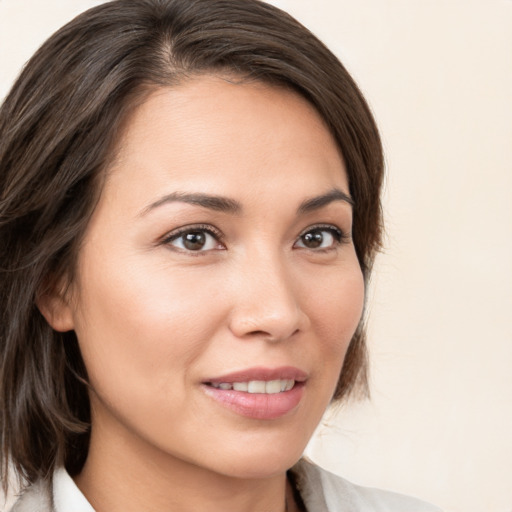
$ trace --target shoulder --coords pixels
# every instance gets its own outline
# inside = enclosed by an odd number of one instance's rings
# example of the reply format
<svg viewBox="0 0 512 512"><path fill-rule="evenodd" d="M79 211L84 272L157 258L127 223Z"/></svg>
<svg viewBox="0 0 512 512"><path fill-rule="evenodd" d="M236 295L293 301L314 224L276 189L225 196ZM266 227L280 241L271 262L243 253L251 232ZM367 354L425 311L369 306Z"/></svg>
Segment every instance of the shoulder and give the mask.
<svg viewBox="0 0 512 512"><path fill-rule="evenodd" d="M51 483L46 481L40 481L31 485L25 490L14 504L10 512L53 512Z"/></svg>
<svg viewBox="0 0 512 512"><path fill-rule="evenodd" d="M356 485L305 460L301 460L292 470L300 493L309 512L335 512L345 509L355 512L442 512L439 508L417 499L392 492L369 488Z"/></svg>

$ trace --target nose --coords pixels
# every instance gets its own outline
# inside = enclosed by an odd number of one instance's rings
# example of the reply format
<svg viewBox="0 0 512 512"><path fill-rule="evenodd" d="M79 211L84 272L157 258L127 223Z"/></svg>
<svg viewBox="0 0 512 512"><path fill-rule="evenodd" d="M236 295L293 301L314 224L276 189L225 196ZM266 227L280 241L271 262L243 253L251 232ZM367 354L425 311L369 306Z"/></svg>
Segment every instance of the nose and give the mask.
<svg viewBox="0 0 512 512"><path fill-rule="evenodd" d="M284 341L299 332L307 330L310 324L310 319L304 310L302 298L297 286L297 282L293 280L284 263L280 261L278 257L271 257L260 254L260 258L254 258L242 265L236 277L232 275L233 281L237 281L235 294L229 322L230 328L234 335L240 338L260 338L270 341Z"/></svg>

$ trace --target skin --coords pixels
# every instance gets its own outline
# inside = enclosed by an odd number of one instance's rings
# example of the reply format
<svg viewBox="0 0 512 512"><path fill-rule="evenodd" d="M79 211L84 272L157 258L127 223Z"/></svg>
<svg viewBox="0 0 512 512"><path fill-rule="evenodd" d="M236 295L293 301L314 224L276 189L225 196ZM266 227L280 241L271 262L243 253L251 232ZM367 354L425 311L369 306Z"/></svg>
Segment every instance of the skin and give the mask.
<svg viewBox="0 0 512 512"><path fill-rule="evenodd" d="M109 170L99 203L88 228L78 260L78 276L69 295L53 297L40 306L52 326L60 331L75 329L91 383L92 435L88 460L76 481L97 512L164 511L283 511L287 469L298 460L332 397L349 341L357 327L363 308L364 283L351 238L352 207L349 201L334 196L313 208L299 210L309 199L336 191L350 194L342 155L315 109L295 92L258 83L228 81L220 77L202 76L177 87L156 89L133 113L120 140L116 162ZM308 375L300 401L291 411L275 419L249 418L221 405L205 391L204 380L255 366L269 368L293 366ZM238 211L219 211L203 205L161 198L177 193L217 195L237 203ZM186 226L214 229L215 235L207 234L203 250L188 250L175 232ZM313 233L323 241L320 248L306 246L304 233ZM333 235L335 227L345 233L340 241ZM290 498L289 511L296 507Z"/></svg>

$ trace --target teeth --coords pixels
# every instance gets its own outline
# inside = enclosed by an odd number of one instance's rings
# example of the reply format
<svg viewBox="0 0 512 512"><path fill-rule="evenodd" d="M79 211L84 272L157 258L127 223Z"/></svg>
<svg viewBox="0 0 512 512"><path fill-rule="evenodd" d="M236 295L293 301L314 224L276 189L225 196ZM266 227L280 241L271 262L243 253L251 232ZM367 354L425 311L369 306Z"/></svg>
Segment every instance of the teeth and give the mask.
<svg viewBox="0 0 512 512"><path fill-rule="evenodd" d="M246 390L250 393L265 393L266 389L266 385L264 381L249 381L248 386L248 390Z"/></svg>
<svg viewBox="0 0 512 512"><path fill-rule="evenodd" d="M282 379L284 380L260 381L236 382L232 383L211 383L212 387L223 390L233 390L251 393L266 394L274 394L291 390L294 386L296 382L292 379Z"/></svg>
<svg viewBox="0 0 512 512"><path fill-rule="evenodd" d="M233 383L232 388L236 391L242 391L247 392L248 390L248 383L246 382L235 382L237 383Z"/></svg>
<svg viewBox="0 0 512 512"><path fill-rule="evenodd" d="M272 394L281 392L281 381L279 380L272 380L274 381L270 381L266 382L265 387L265 392L269 394Z"/></svg>

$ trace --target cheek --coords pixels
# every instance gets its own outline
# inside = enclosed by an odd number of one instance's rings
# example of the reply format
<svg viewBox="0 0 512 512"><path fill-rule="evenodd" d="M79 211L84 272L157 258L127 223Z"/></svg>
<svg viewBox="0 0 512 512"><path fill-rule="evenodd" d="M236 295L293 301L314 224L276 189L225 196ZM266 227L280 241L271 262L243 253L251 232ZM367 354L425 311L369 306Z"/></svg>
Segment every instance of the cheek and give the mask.
<svg viewBox="0 0 512 512"><path fill-rule="evenodd" d="M310 297L311 302L310 315L316 334L316 340L319 345L318 355L321 360L321 370L317 380L326 389L325 393L330 396L334 393L349 344L359 324L363 311L365 294L364 279L357 263L348 271L337 274L333 273L330 280L325 280L323 288L318 288L316 293Z"/></svg>
<svg viewBox="0 0 512 512"><path fill-rule="evenodd" d="M354 265L349 269L338 274L332 273L329 279L325 279L323 287L316 287L316 293L311 295L310 303L311 317L317 328L319 339L324 340L331 345L333 350L344 350L352 337L359 323L363 312L365 291L362 273L358 265Z"/></svg>
<svg viewBox="0 0 512 512"><path fill-rule="evenodd" d="M129 386L142 394L150 388L165 387L171 378L179 385L185 378L187 370L206 348L214 330L218 327L222 315L220 306L212 308L212 296L205 292L200 280L188 279L186 273L169 272L156 266L134 270L135 265L118 260L116 265L108 265L105 261L101 272L83 272L79 307L76 312L75 328L83 356L93 387L110 386Z"/></svg>

